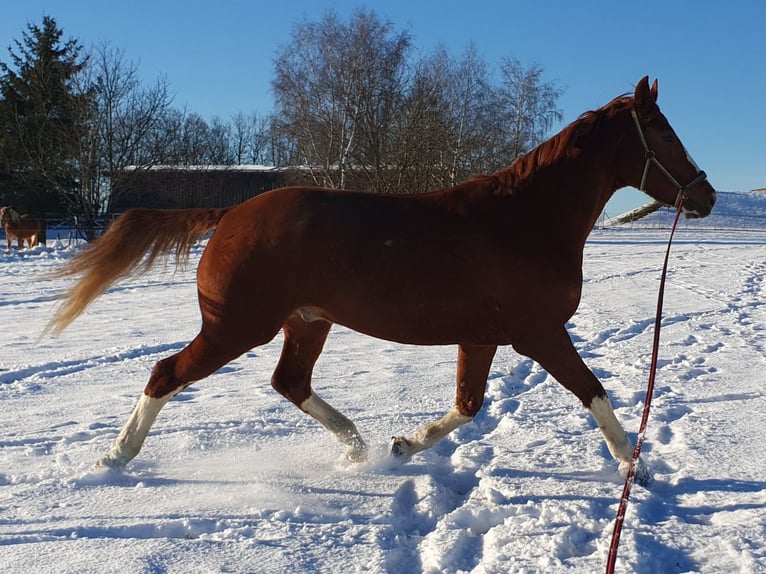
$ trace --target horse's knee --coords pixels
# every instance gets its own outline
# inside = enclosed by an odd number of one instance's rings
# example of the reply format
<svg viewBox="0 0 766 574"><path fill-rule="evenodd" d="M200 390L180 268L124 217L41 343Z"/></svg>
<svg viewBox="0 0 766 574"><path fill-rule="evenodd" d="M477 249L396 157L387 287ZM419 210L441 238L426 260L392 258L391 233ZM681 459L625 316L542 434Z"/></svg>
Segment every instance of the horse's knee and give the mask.
<svg viewBox="0 0 766 574"><path fill-rule="evenodd" d="M476 416L480 410L483 404L483 393L479 394L470 393L465 395L458 393L455 406L462 415L472 418Z"/></svg>
<svg viewBox="0 0 766 574"><path fill-rule="evenodd" d="M457 367L457 388L455 406L458 412L465 417L473 418L480 410L482 406L490 367L496 350L495 346L475 346L461 345L459 349Z"/></svg>

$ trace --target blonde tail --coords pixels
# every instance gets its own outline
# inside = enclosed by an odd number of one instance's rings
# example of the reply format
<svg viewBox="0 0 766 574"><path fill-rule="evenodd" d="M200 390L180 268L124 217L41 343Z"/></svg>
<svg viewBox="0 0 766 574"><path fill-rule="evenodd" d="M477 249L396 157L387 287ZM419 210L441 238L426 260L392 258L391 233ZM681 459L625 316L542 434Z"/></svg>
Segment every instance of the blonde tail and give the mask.
<svg viewBox="0 0 766 574"><path fill-rule="evenodd" d="M70 260L60 269L52 273L49 277L65 277L79 275L78 281L62 295L63 301L46 327L41 336L50 333L58 335L98 297L117 281L149 270L158 258L174 250L177 262L187 259L191 248L197 240L215 227L228 209L219 209L152 210L136 209L127 211L115 220L101 237Z"/></svg>

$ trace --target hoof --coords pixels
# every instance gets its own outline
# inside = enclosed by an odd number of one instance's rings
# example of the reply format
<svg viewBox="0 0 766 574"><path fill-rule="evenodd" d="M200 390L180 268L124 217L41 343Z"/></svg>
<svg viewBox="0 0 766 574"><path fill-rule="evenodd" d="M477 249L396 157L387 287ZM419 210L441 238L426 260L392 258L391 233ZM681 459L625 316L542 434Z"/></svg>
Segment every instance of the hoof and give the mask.
<svg viewBox="0 0 766 574"><path fill-rule="evenodd" d="M356 463L365 462L368 458L366 450L351 450L345 452L345 457L349 462Z"/></svg>
<svg viewBox="0 0 766 574"><path fill-rule="evenodd" d="M406 460L410 458L412 449L410 441L403 437L392 437L392 441L390 451L392 457L398 460Z"/></svg>
<svg viewBox="0 0 766 574"><path fill-rule="evenodd" d="M642 459L639 459L634 472L634 481L639 485L646 488L653 482L653 476L650 471L648 465L645 464ZM623 478L626 478L632 464L628 462L621 462L619 467L620 473Z"/></svg>
<svg viewBox="0 0 766 574"><path fill-rule="evenodd" d="M103 457L96 462L96 467L101 469L114 470L119 470L125 467L128 461L121 457L115 457L108 455Z"/></svg>
<svg viewBox="0 0 766 574"><path fill-rule="evenodd" d="M345 456L348 461L356 463L366 461L368 457L368 447L364 440L359 435L354 435L351 440L351 442L345 449Z"/></svg>
<svg viewBox="0 0 766 574"><path fill-rule="evenodd" d="M634 478L637 484L643 487L648 488L653 481L654 477L649 468L643 461L639 459L638 463L635 470Z"/></svg>

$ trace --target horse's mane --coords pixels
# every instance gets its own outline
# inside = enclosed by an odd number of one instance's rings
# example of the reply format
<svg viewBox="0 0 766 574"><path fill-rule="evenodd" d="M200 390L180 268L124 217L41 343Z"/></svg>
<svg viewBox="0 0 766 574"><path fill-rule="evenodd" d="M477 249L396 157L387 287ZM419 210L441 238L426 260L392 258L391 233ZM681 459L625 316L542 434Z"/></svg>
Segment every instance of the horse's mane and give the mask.
<svg viewBox="0 0 766 574"><path fill-rule="evenodd" d="M598 109L585 112L576 120L565 127L557 134L537 146L528 153L516 159L509 167L492 175L500 182L503 195L513 193L520 183L527 180L541 168L551 165L564 158L572 157L579 152L585 139L590 135L596 132L603 120L611 118L633 105L633 98L623 94L615 98L610 102Z"/></svg>

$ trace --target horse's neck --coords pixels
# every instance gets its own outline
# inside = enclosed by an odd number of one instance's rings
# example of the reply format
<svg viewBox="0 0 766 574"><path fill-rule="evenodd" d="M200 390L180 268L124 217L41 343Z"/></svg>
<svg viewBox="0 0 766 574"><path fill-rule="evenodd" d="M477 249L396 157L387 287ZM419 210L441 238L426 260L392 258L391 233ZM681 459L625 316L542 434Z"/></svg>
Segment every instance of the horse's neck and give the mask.
<svg viewBox="0 0 766 574"><path fill-rule="evenodd" d="M583 241L591 231L607 203L618 187L615 179L614 170L616 151L604 145L602 150L582 150L562 156L523 175L514 170L516 163L496 175L506 188L509 195L524 198L523 203L529 206L553 224L565 225Z"/></svg>
<svg viewBox="0 0 766 574"><path fill-rule="evenodd" d="M513 200L515 214L508 213L514 224L520 226L530 239L548 247L552 252L560 255L570 253L573 261L579 261L587 238L597 222L607 202L618 188L620 132L612 126L601 125L602 132L580 148L572 146L546 162L539 161L540 156L525 158L533 164L513 166L494 175L501 181L501 186Z"/></svg>

